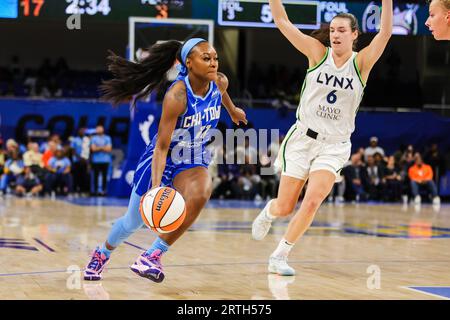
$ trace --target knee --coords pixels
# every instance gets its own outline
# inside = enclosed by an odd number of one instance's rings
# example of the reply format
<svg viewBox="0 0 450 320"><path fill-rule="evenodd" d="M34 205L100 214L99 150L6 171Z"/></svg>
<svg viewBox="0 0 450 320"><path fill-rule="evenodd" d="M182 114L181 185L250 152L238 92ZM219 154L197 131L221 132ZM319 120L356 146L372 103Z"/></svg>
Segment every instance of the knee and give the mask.
<svg viewBox="0 0 450 320"><path fill-rule="evenodd" d="M187 204L188 203L205 203L210 199L212 192L212 180L207 183L202 185L197 185L193 188L189 188L182 193L183 196Z"/></svg>
<svg viewBox="0 0 450 320"><path fill-rule="evenodd" d="M292 213L294 211L296 203L294 202L281 202L278 198L277 201L273 201L270 208L269 212L274 215L283 217L288 215Z"/></svg>
<svg viewBox="0 0 450 320"><path fill-rule="evenodd" d="M302 205L305 214L314 215L320 206L323 200L323 198L319 195L312 195L308 197L307 197L303 200Z"/></svg>
<svg viewBox="0 0 450 320"><path fill-rule="evenodd" d="M199 206L203 206L210 198L212 190L207 189L207 190L198 191L196 192L192 192L192 194L187 195L185 198L186 205L190 205L195 207Z"/></svg>
<svg viewBox="0 0 450 320"><path fill-rule="evenodd" d="M141 228L144 224L144 223L140 215L133 219L130 219L130 215L126 215L119 220L115 222L117 223L121 223L123 229L126 233L130 233L131 234L135 232Z"/></svg>
<svg viewBox="0 0 450 320"><path fill-rule="evenodd" d="M195 189L183 196L186 204L187 210L189 212L189 216L195 216L199 214L201 210L209 199L212 193L212 186L206 186L203 188L197 188Z"/></svg>

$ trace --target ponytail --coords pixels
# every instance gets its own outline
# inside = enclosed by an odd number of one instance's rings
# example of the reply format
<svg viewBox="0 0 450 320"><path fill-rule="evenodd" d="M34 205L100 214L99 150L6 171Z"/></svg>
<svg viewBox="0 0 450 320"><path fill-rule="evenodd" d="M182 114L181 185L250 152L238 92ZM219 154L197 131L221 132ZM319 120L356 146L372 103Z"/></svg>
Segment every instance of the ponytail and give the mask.
<svg viewBox="0 0 450 320"><path fill-rule="evenodd" d="M330 29L329 24L322 24L320 28L321 29L314 30L311 34L311 36L321 42L325 47L329 47L330 46L330 42L329 38L330 38L329 31Z"/></svg>
<svg viewBox="0 0 450 320"><path fill-rule="evenodd" d="M176 59L181 61L180 52L182 45L179 41L171 40L166 42L154 45L150 48L148 57L139 62L131 62L109 50L108 63L108 70L113 74L114 78L110 80L103 81L99 88L102 95L101 100L109 102L116 106L123 102L129 101L134 95L133 104L133 108L138 99L146 96L154 90L159 90L166 80L166 72L171 69Z"/></svg>

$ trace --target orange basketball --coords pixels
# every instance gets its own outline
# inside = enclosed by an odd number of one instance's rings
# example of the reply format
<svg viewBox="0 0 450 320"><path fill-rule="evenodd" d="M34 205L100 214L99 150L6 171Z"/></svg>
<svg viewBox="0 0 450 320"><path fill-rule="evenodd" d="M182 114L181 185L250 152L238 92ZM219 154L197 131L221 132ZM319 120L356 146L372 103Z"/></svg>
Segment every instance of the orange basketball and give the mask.
<svg viewBox="0 0 450 320"><path fill-rule="evenodd" d="M186 209L185 202L180 193L173 189L168 187L159 187L148 191L141 199L139 211L145 224L154 231L161 233L168 233L174 231L180 227L184 220L186 215Z"/></svg>

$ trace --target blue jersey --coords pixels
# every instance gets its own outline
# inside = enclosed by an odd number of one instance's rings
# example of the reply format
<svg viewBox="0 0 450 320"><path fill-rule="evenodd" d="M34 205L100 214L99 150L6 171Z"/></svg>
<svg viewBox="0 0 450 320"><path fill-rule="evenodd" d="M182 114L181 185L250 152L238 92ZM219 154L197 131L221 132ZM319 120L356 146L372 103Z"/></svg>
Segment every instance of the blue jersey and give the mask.
<svg viewBox="0 0 450 320"><path fill-rule="evenodd" d="M211 81L209 87L207 94L203 97L194 94L189 82L188 76L183 78L179 78L173 83L171 87L178 81L184 81L186 88L187 102L185 111L178 119L172 138L167 158L165 170L163 174L162 184L171 186L174 178L177 174L185 170L198 166L208 167L210 160L210 155L205 148L212 136L211 129L215 129L218 123L220 116L222 97L219 89L215 82ZM141 157L134 176L134 185L138 194L142 195L151 188L151 164L153 155L153 151L157 140L157 133Z"/></svg>
<svg viewBox="0 0 450 320"><path fill-rule="evenodd" d="M98 152L93 152L91 153L91 157L92 163L110 163L111 161L111 157L112 157L110 152L100 151L96 151ZM103 134L104 135L94 135L91 139L91 145L94 145L98 147L104 147L112 144L111 138L107 135Z"/></svg>
<svg viewBox="0 0 450 320"><path fill-rule="evenodd" d="M63 173L67 168L71 166L70 160L66 157L59 159L55 157L52 157L49 161L48 165L52 168L56 170L56 173Z"/></svg>

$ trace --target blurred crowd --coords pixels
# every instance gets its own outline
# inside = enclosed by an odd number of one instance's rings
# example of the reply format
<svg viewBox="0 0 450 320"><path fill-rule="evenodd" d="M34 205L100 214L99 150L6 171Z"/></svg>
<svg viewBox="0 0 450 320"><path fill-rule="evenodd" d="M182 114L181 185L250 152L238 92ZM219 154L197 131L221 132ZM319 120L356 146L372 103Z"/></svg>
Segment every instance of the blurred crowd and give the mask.
<svg viewBox="0 0 450 320"><path fill-rule="evenodd" d="M65 59L61 58L54 61L46 59L38 66L34 68L24 68L18 56L13 56L7 66L0 67L0 97L65 98L99 99L98 87L102 80L110 79L111 75L105 70L101 71L74 70L70 69ZM296 109L300 98L301 85L306 73L303 67L289 68L285 66L272 64L264 65L253 63L248 73L248 80L236 79L239 84L239 92L230 92L234 99L251 99L253 107L270 107L280 109ZM367 107L388 105L392 107L399 106L422 107L421 89L417 77L407 81L399 77L398 62L400 58L395 52L389 53L387 60L383 64L383 68L374 68L371 84L367 89L364 96L363 105ZM397 93L406 91L411 93L406 96ZM385 95L378 95L381 90Z"/></svg>
<svg viewBox="0 0 450 320"><path fill-rule="evenodd" d="M46 58L38 68L24 68L21 64L19 56L13 56L7 67L0 67L0 96L9 97L29 97L52 98L99 98L98 87L102 80L111 77L107 72L99 71L77 71L69 69L68 65L64 58L59 58L56 62Z"/></svg>
<svg viewBox="0 0 450 320"><path fill-rule="evenodd" d="M355 153L351 155L351 159L341 172L342 182L336 184L328 200L345 201L376 201L397 202L401 201L406 204L409 200L419 205L422 201L440 204L439 190L440 181L446 172L446 162L444 157L440 152L437 144L433 144L422 154L414 149L414 145L409 145L405 148L401 148L392 154L387 155L382 147L378 146L378 137L372 137L367 148L361 148Z"/></svg>
<svg viewBox="0 0 450 320"><path fill-rule="evenodd" d="M213 150L213 160L209 167L210 174L213 181L213 191L212 198L226 199L260 200L275 197L278 189L279 181L279 175L276 170L272 165L272 160L277 156L283 137L282 135L278 141L273 141L269 146L265 152L259 152L253 145L248 137L245 139L243 144L238 144L231 150L227 150L226 145L217 149Z"/></svg>
<svg viewBox="0 0 450 320"><path fill-rule="evenodd" d="M375 201L384 202L406 202L411 201L419 205L422 201L440 204L439 190L440 180L446 173L446 162L444 157L440 152L437 144L433 144L422 154L416 151L412 145L401 148L392 154L387 156L383 148L379 146L377 137L371 137L369 145L365 148L360 148L351 158L340 173L340 182L336 183L329 196L328 201L343 202ZM238 157L243 154L244 164L227 164L225 159L227 155L226 149L216 153L215 160L210 167L210 172L213 177L213 198L224 199L238 199L265 200L276 197L279 183L279 174L270 164L270 155L277 155L283 137L280 137L280 141L270 145L267 152L260 152L251 146L247 138L243 147L238 147L232 152ZM261 169L269 169L268 174L261 174Z"/></svg>
<svg viewBox="0 0 450 320"><path fill-rule="evenodd" d="M67 195L71 193L82 195L106 196L108 177L110 173L112 144L111 138L105 134L103 126L99 125L94 129L80 128L77 136L70 137L67 141L61 141L59 134L53 134L44 141L40 141L31 138L26 145L21 145L12 139L8 139L3 147L3 142L0 138L0 194L14 194L18 196L46 196Z"/></svg>
<svg viewBox="0 0 450 320"><path fill-rule="evenodd" d="M44 141L31 140L24 146L9 138L4 144L0 138L0 194L14 194L18 196L74 195L95 196L105 196L112 169L112 140L104 131L104 127L100 125L93 129L80 128L77 135L63 142L57 134L53 134ZM379 144L377 137L372 137L368 146L355 152L340 172L340 181L336 183L327 200L338 202L380 201L385 202L406 202L411 201L418 204L424 201L436 204L440 203L439 192L440 180L446 173L446 161L437 144L433 144L422 153L416 151L412 145L403 147L388 156ZM276 197L281 176L272 163L278 154L281 143L284 137L280 136L279 141L273 141L265 152L255 148L248 137L241 143L235 144L233 150L227 150L226 145L212 150L213 157L209 170L212 177L213 187L212 198L221 199L264 200Z"/></svg>

